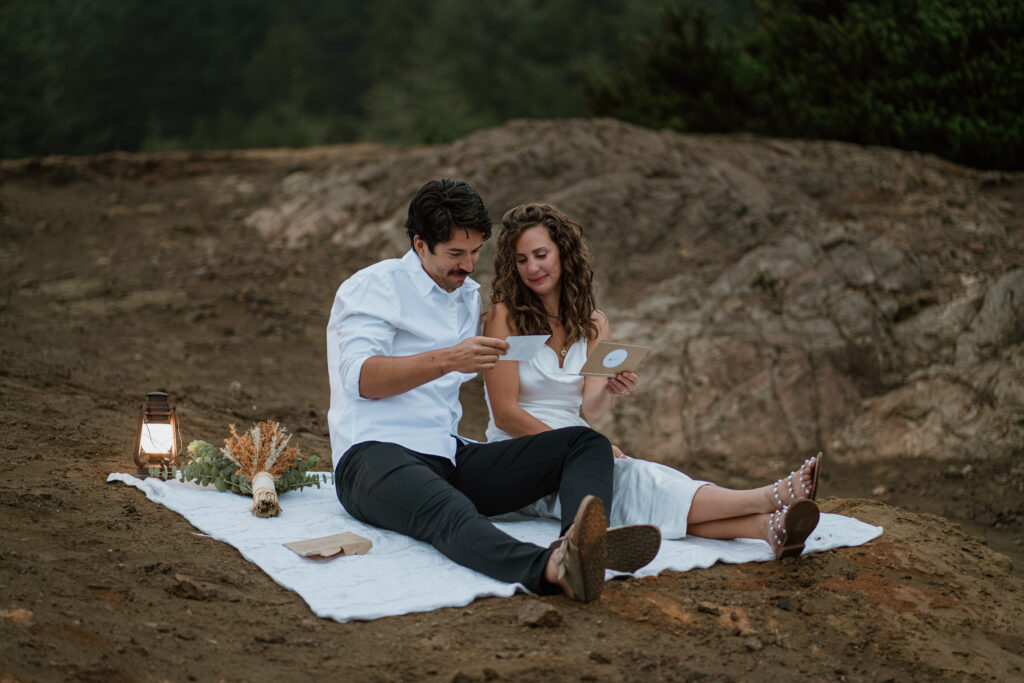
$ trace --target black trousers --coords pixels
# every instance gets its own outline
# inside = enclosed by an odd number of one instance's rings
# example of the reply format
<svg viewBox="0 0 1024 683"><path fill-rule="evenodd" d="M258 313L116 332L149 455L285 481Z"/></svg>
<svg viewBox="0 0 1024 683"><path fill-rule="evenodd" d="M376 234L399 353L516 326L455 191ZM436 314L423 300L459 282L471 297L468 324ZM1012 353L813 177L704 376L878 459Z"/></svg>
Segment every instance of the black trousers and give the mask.
<svg viewBox="0 0 1024 683"><path fill-rule="evenodd" d="M338 463L335 480L338 498L348 512L361 521L407 535L430 544L453 561L501 581L521 583L534 593L550 593L553 588L542 576L551 550L519 541L495 527L487 517L516 510L558 490L562 511L562 531L568 528L582 499L589 494L600 497L608 514L612 498L612 453L608 439L586 427L571 427L488 444L458 444L455 465L448 458L419 453L393 443L371 441L353 445Z"/></svg>

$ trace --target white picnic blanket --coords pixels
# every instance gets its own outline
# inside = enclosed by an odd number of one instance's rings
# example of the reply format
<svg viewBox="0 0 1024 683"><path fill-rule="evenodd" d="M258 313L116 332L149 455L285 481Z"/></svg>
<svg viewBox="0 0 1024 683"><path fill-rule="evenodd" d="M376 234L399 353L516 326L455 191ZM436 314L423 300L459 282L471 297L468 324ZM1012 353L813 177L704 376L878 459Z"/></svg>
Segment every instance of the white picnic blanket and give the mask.
<svg viewBox="0 0 1024 683"><path fill-rule="evenodd" d="M357 521L339 503L332 483L280 495L282 511L279 517L262 519L250 514L251 498L191 484L112 473L106 481L119 481L142 490L149 499L178 512L202 532L215 539L229 543L283 587L296 591L317 615L342 622L428 611L443 607L464 606L481 596L512 596L518 590L526 590L519 584L503 583L452 562L428 544ZM771 560L773 556L766 542L743 539L726 541L687 537L681 540L663 542L657 558L633 575L638 577L654 575L666 570L680 571L709 567L717 562L736 563ZM822 513L819 525L807 542L806 553L862 544L881 535L883 529L846 516ZM328 560L303 558L282 544L330 535L350 531L370 539L374 545L366 555L340 556ZM506 514L496 522L500 528L519 539L546 546L560 534L557 520Z"/></svg>

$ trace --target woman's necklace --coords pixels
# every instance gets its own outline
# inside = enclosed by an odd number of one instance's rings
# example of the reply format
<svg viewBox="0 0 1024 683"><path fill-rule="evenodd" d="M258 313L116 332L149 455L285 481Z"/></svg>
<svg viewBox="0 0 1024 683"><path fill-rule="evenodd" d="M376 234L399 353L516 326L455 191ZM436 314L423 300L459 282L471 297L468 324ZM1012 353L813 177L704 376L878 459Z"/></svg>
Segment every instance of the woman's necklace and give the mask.
<svg viewBox="0 0 1024 683"><path fill-rule="evenodd" d="M565 358L568 350L568 345L563 343L562 347L558 352L561 358ZM552 325L557 324L561 327L559 317L560 316L556 315L546 314L549 319L552 319L556 322Z"/></svg>

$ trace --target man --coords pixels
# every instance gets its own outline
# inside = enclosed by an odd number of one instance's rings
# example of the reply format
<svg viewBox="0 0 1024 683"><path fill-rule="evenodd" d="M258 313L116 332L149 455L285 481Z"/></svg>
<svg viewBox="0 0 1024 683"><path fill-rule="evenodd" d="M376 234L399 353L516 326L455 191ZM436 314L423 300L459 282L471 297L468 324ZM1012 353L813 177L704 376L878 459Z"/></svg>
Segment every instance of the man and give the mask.
<svg viewBox="0 0 1024 683"><path fill-rule="evenodd" d="M338 497L345 509L357 519L428 542L452 560L504 582L519 582L535 593L564 592L576 600L591 601L600 596L606 566L630 572L650 561L656 553L661 538L655 527L626 527L607 533L606 516L612 495L612 452L608 439L587 428L569 428L491 444L475 443L456 435L461 412L458 388L478 372L493 367L509 346L504 340L478 336L480 311L478 284L469 278L492 226L481 197L465 182L446 179L425 184L410 204L406 228L413 248L400 259L384 260L354 274L338 289L327 330L331 406L328 414ZM558 490L563 511L561 544L553 549L522 542L497 529L486 517L512 511Z"/></svg>

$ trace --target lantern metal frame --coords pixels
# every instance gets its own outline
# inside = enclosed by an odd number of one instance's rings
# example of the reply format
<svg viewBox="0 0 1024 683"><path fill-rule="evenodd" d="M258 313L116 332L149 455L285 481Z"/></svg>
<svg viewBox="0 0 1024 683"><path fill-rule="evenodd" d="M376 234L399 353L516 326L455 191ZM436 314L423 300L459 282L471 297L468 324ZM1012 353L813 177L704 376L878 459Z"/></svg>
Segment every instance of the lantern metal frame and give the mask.
<svg viewBox="0 0 1024 683"><path fill-rule="evenodd" d="M164 472L179 464L179 450L181 442L176 408L168 403L168 394L161 390L147 393L147 400L139 405L138 426L133 457L137 470L137 477L142 478L149 476L150 470L154 468ZM143 432L147 424L165 424L170 426L171 440L169 452L158 452L150 453L143 450Z"/></svg>

